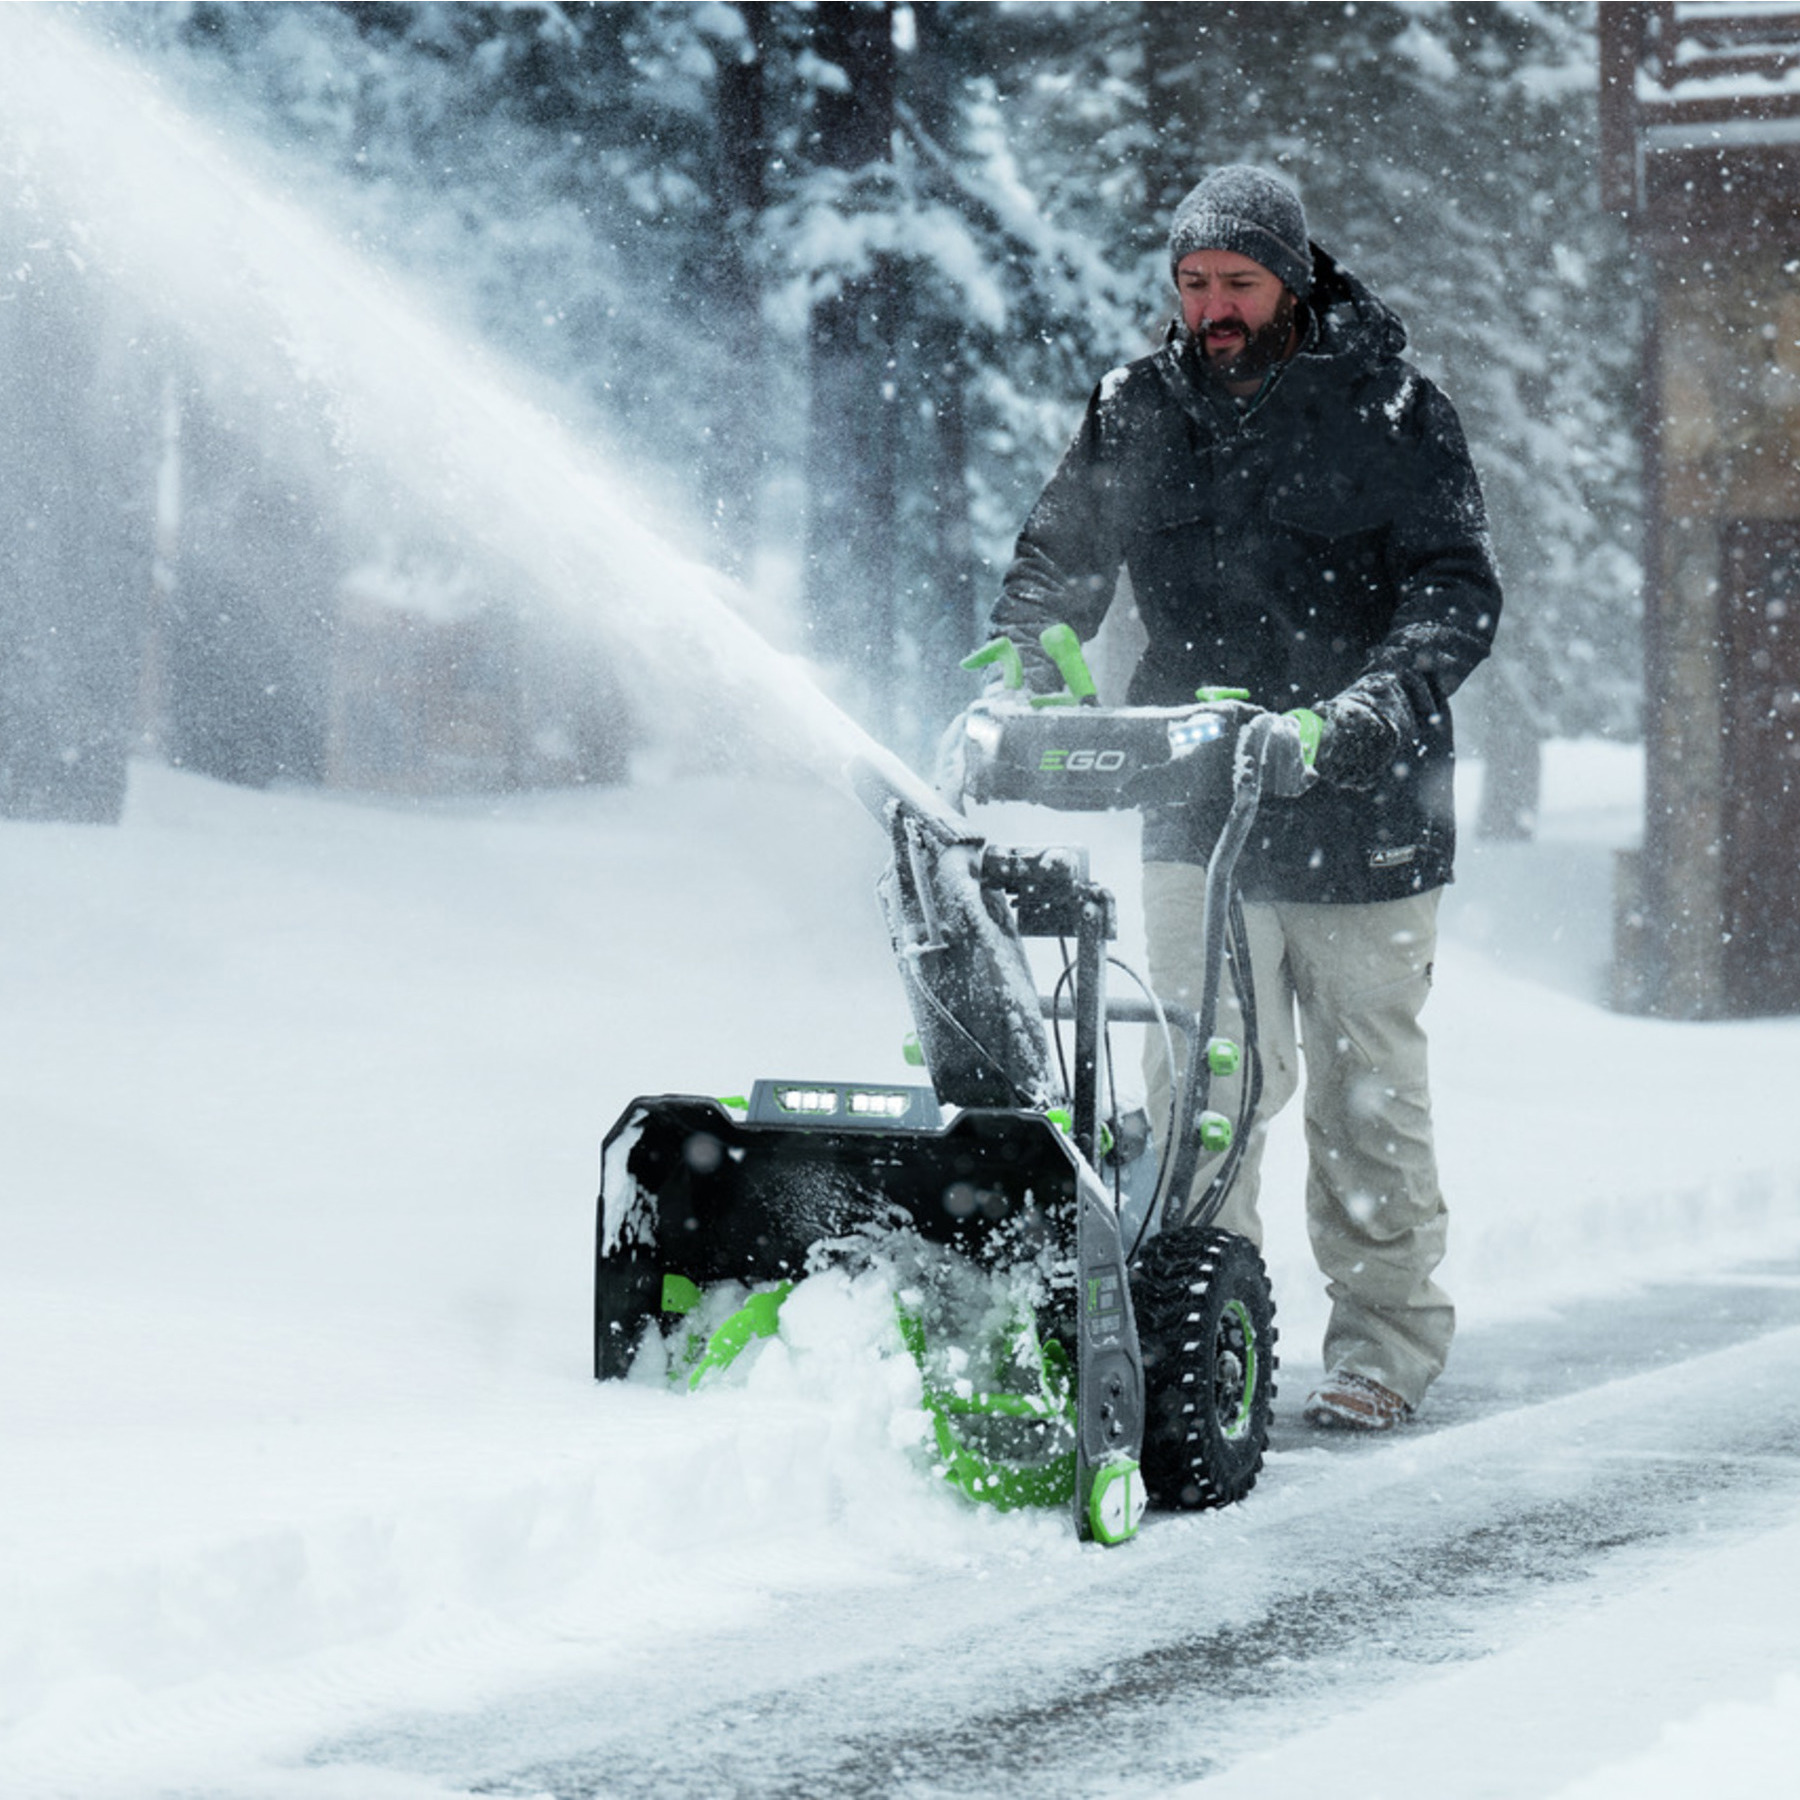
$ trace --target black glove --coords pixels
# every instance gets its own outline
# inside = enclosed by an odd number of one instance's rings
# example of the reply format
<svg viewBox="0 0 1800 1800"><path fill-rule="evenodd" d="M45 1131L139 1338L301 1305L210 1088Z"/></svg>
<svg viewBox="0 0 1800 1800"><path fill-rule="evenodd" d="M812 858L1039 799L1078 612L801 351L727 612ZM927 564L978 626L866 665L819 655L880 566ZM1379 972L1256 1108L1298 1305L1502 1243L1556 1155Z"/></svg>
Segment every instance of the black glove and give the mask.
<svg viewBox="0 0 1800 1800"><path fill-rule="evenodd" d="M1405 738L1395 711L1405 711L1410 718L1403 691L1391 677L1369 677L1316 707L1323 728L1315 765L1318 776L1324 782L1344 789L1365 790L1375 787L1400 756Z"/></svg>
<svg viewBox="0 0 1800 1800"><path fill-rule="evenodd" d="M1309 723L1322 731L1323 722L1303 709L1274 717L1263 747L1262 772L1265 793L1276 798L1294 798L1305 792L1317 778L1314 766L1319 739L1310 739Z"/></svg>

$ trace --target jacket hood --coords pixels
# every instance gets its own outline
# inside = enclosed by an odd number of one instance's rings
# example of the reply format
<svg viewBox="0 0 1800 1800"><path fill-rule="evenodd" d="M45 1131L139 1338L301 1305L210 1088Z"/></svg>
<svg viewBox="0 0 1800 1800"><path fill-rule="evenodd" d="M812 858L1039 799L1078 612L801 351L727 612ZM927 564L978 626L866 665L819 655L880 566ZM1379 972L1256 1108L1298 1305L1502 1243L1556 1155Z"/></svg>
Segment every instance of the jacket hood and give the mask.
<svg viewBox="0 0 1800 1800"><path fill-rule="evenodd" d="M1369 287L1314 243L1311 247L1314 264L1314 283L1307 305L1316 323L1316 332L1301 353L1347 357L1378 364L1399 357L1407 346L1407 333L1399 316L1373 293Z"/></svg>

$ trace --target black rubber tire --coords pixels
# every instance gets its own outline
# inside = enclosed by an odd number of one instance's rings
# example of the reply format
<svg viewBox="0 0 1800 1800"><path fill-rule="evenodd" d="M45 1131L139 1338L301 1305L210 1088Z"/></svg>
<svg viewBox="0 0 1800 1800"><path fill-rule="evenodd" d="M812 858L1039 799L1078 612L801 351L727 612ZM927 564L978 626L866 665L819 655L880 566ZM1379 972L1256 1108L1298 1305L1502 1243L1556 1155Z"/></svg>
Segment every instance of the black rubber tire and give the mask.
<svg viewBox="0 0 1800 1800"><path fill-rule="evenodd" d="M1242 1498L1256 1483L1268 1441L1277 1367L1275 1309L1266 1269L1255 1246L1242 1236L1211 1228L1185 1228L1153 1238L1131 1267L1131 1288L1146 1377L1146 1421L1141 1470L1153 1505L1188 1510L1225 1506Z"/></svg>

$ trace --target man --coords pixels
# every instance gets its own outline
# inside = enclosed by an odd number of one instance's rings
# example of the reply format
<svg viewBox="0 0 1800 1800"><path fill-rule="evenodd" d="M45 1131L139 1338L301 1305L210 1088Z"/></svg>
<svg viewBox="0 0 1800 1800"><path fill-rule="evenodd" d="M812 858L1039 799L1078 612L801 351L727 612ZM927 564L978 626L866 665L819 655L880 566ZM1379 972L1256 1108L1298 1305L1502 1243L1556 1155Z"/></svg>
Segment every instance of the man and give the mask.
<svg viewBox="0 0 1800 1800"><path fill-rule="evenodd" d="M1073 442L1023 527L992 622L1018 644L1034 687L1061 686L1036 641L1045 625L1067 620L1085 640L1100 627L1123 567L1148 641L1128 689L1131 704L1181 705L1205 685L1244 688L1258 706L1320 720L1316 784L1295 801L1266 800L1240 864L1264 1066L1263 1094L1235 1189L1216 1223L1261 1243L1256 1189L1267 1122L1297 1089L1300 1042L1307 1058L1308 1231L1333 1304L1324 1344L1325 1378L1304 1409L1313 1424L1379 1431L1409 1419L1447 1358L1455 1312L1431 1276L1443 1254L1446 1218L1432 1147L1425 1041L1417 1019L1430 985L1437 904L1454 856L1450 695L1490 649L1501 604L1478 483L1450 402L1401 357L1406 333L1394 314L1309 239L1300 196L1284 179L1244 165L1210 174L1178 206L1168 247L1181 313L1161 348L1101 380ZM1205 842L1194 841L1187 814L1172 808L1145 817L1144 896L1152 984L1170 1001L1199 994ZM1171 1075L1160 1043L1147 1054L1153 1116L1167 1121Z"/></svg>

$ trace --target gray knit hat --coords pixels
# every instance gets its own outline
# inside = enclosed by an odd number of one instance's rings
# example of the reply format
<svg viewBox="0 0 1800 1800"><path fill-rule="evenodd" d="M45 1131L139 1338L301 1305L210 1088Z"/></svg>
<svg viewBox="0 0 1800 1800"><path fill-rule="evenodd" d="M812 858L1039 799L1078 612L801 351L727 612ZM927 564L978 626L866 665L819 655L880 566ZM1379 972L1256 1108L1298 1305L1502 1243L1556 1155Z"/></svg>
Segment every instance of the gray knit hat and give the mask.
<svg viewBox="0 0 1800 1800"><path fill-rule="evenodd" d="M1231 165L1216 170L1195 186L1177 206L1170 231L1169 246L1172 273L1183 257L1196 250L1221 249L1247 256L1272 272L1298 296L1305 297L1312 284L1312 262L1304 210L1298 192L1285 179L1250 165Z"/></svg>

